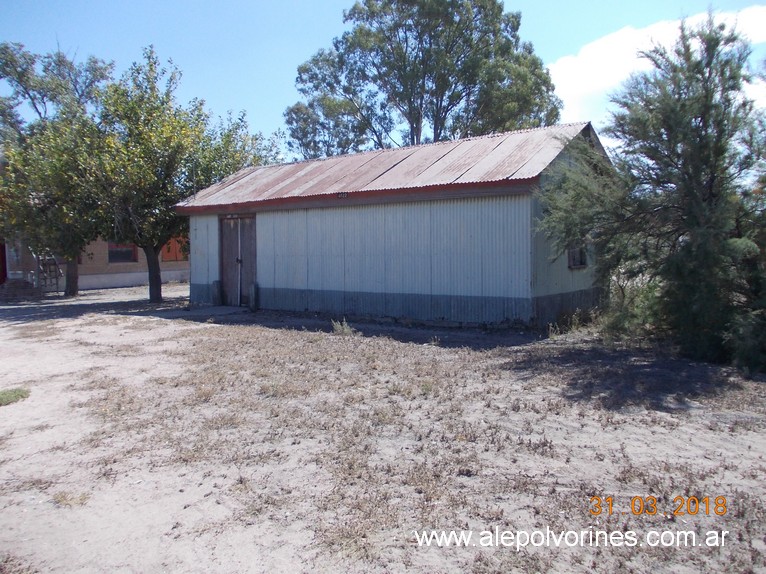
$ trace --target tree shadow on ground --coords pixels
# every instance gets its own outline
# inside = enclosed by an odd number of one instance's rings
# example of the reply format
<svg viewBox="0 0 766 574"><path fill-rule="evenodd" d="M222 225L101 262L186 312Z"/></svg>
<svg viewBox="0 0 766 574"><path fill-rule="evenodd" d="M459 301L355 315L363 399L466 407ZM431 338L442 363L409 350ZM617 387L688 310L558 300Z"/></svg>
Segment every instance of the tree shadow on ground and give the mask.
<svg viewBox="0 0 766 574"><path fill-rule="evenodd" d="M692 408L697 399L718 396L729 390L742 389L741 384L736 381L732 369L718 365L691 361L673 356L670 352L654 349L609 348L597 343L560 342L549 340L544 342L517 350L501 368L532 379L551 377L563 384L562 397L574 403L593 402L608 410L618 410L628 407L642 407L647 409L674 412Z"/></svg>
<svg viewBox="0 0 766 574"><path fill-rule="evenodd" d="M684 360L660 350L610 348L577 336L543 340L541 334L521 327L484 328L413 324L398 321L349 316L348 321L358 336L366 337L385 337L403 343L431 345L447 348L466 348L477 351L493 350L505 359L499 368L513 372L519 380L534 380L543 385L549 377L557 387L563 382L562 396L572 402L596 402L609 411L635 406L656 410L675 411L691 408L694 399L720 395L726 391L741 388L731 370L721 366ZM187 294L179 295L179 290L169 292L162 303L151 303L133 291L106 290L98 292L85 292L77 298L47 297L39 300L0 305L0 321L20 327L39 321L76 318L89 314L140 316L205 323L258 326L271 329L302 330L329 333L333 331L332 321L340 319L335 314L259 310L254 312L239 307L189 307Z"/></svg>
<svg viewBox="0 0 766 574"><path fill-rule="evenodd" d="M71 319L80 317L87 314L113 314L156 316L181 311L188 303L188 296L177 296L165 297L162 303L151 303L147 300L105 301L89 299L87 295L69 299L51 296L38 300L10 304L6 303L0 308L0 320L18 325L40 321L59 319Z"/></svg>
<svg viewBox="0 0 766 574"><path fill-rule="evenodd" d="M448 326L437 322L431 323L414 322L384 318L349 316L346 321L355 336L368 337L384 337L403 343L430 345L446 348L466 348L477 351L484 351L504 347L512 347L529 344L540 339L540 334L527 328L506 326L481 327L473 325L465 326ZM329 333L334 332L333 321L346 320L334 314L311 312L292 312L260 310L255 312L215 318L215 322L256 325L269 328L300 330Z"/></svg>
<svg viewBox="0 0 766 574"><path fill-rule="evenodd" d="M21 327L39 321L62 319L73 319L89 314L136 316L149 316L163 319L232 325L251 325L274 329L305 330L316 332L333 332L333 320L344 320L335 314L310 312L296 312L261 310L253 311L243 307L206 306L190 307L188 296L165 296L163 303L152 303L134 292L117 289L94 292L84 291L76 298L64 298L60 296L48 296L41 299L0 305L0 320ZM403 343L426 344L449 348L467 348L480 351L528 344L539 339L541 334L519 327L486 328L445 326L437 324L422 324L378 318L349 316L348 320L356 335L364 337L386 337Z"/></svg>

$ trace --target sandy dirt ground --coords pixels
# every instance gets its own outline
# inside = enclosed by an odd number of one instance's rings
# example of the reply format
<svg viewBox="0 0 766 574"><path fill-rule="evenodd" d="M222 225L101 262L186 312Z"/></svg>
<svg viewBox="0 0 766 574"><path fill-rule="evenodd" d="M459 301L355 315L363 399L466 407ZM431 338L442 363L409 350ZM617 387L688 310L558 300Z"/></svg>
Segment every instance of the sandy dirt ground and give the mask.
<svg viewBox="0 0 766 574"><path fill-rule="evenodd" d="M731 369L681 360L664 349L610 347L585 331L541 339L532 333L428 328L391 323L349 320L349 328L331 325L331 317L246 311L224 307L186 310L188 285L166 286L164 305L148 305L145 289L94 291L72 300L54 299L0 306L0 390L23 386L30 397L0 408L0 573L171 572L271 573L276 572L472 572L766 572L766 390L764 379L746 380ZM473 534L467 545L420 545L417 537L433 529ZM588 544L587 531L608 533L611 543ZM569 537L537 544L547 532Z"/></svg>

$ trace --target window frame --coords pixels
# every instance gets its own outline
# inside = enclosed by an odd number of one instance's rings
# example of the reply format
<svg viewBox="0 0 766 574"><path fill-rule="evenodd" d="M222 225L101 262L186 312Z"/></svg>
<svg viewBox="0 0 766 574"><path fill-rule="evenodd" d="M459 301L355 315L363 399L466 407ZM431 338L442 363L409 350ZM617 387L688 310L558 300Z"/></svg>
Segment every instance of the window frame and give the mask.
<svg viewBox="0 0 766 574"><path fill-rule="evenodd" d="M189 259L189 253L186 247L188 243L188 239L181 237L173 237L161 248L161 262L187 262Z"/></svg>
<svg viewBox="0 0 766 574"><path fill-rule="evenodd" d="M132 243L120 243L109 241L107 245L107 263L111 265L117 264L134 263L138 262L138 249L136 245ZM128 252L130 248L130 259L124 258L115 254L119 253L124 254ZM114 261L113 258L113 253L115 253Z"/></svg>
<svg viewBox="0 0 766 574"><path fill-rule="evenodd" d="M567 250L568 268L571 269L582 269L588 267L587 249L583 246L578 247L571 247Z"/></svg>

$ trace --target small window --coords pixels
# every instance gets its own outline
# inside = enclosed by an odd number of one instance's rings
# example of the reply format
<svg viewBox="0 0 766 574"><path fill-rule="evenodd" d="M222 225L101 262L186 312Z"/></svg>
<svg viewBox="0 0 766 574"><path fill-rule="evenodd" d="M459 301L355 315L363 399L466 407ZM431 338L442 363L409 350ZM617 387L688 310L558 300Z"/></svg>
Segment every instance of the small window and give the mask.
<svg viewBox="0 0 766 574"><path fill-rule="evenodd" d="M568 250L568 265L570 269L582 268L587 266L587 255L585 247L575 247Z"/></svg>
<svg viewBox="0 0 766 574"><path fill-rule="evenodd" d="M184 238L173 238L165 244L162 249L162 261L168 262L175 261L188 261L188 241Z"/></svg>
<svg viewBox="0 0 766 574"><path fill-rule="evenodd" d="M108 244L108 263L123 263L138 262L138 257L137 248L135 244L121 244L110 242Z"/></svg>

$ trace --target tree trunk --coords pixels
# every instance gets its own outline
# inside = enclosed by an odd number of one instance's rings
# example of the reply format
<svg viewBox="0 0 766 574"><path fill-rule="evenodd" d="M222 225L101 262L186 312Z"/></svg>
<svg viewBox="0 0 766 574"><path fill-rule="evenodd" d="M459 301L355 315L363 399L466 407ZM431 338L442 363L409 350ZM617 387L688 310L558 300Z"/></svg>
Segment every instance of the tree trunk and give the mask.
<svg viewBox="0 0 766 574"><path fill-rule="evenodd" d="M149 290L149 302L158 303L162 302L162 285L161 272L159 260L159 254L161 247L157 248L150 246L142 247L145 254L148 268Z"/></svg>
<svg viewBox="0 0 766 574"><path fill-rule="evenodd" d="M77 256L73 258L68 258L65 260L66 264L66 271L64 297L73 297L78 295L79 291L79 269Z"/></svg>

